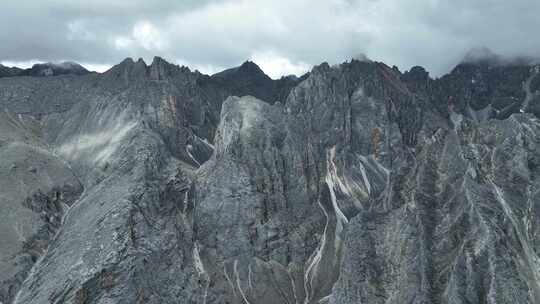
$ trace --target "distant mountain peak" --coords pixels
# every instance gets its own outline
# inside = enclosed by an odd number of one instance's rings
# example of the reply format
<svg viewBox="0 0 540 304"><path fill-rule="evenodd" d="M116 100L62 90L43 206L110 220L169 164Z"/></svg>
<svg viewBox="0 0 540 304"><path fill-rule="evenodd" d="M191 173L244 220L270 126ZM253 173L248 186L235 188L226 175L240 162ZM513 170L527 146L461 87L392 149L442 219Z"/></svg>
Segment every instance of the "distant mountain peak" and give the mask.
<svg viewBox="0 0 540 304"><path fill-rule="evenodd" d="M257 64L253 62L248 60L243 63L239 66L234 68L231 68L215 74L211 77L220 78L262 78L270 80L270 77L264 73L264 72Z"/></svg>
<svg viewBox="0 0 540 304"><path fill-rule="evenodd" d="M238 68L241 70L250 71L264 73L260 67L255 63L253 61L247 60Z"/></svg>
<svg viewBox="0 0 540 304"><path fill-rule="evenodd" d="M133 64L134 62L133 58L129 57L126 58L119 63L118 65L126 65Z"/></svg>
<svg viewBox="0 0 540 304"><path fill-rule="evenodd" d="M152 80L165 80L172 77L179 77L188 79L192 76L185 76L194 74L189 68L171 63L161 57L155 56L149 66L142 57L135 61L129 57L125 59L119 64L114 66L104 74L114 77L122 77L127 84L132 80L148 78Z"/></svg>
<svg viewBox="0 0 540 304"><path fill-rule="evenodd" d="M154 56L152 61L151 65L168 64L171 64L163 58L159 56Z"/></svg>
<svg viewBox="0 0 540 304"><path fill-rule="evenodd" d="M2 65L0 65L0 77L28 76L42 77L47 76L70 75L83 75L92 73L79 64L74 62L68 61L64 62L54 63L53 62L41 63L34 64L31 68L27 69L22 69L14 67L9 68Z"/></svg>

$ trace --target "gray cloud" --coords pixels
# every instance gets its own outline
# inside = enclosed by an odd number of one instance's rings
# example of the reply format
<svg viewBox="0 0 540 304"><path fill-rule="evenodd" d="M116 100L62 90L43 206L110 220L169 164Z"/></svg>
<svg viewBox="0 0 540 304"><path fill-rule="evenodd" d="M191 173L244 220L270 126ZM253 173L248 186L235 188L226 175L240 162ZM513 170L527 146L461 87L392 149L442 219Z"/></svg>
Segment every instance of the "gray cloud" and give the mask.
<svg viewBox="0 0 540 304"><path fill-rule="evenodd" d="M290 73L300 73L323 61L337 63L361 54L407 69L414 65L423 65L436 76L446 72L462 58L469 49L485 46L504 56L538 56L540 52L540 38L535 34L540 25L540 2L533 0L292 0L285 1L255 0L178 1L174 0L96 0L90 1L58 0L26 1L3 0L1 5L0 18L0 61L49 61L72 60L92 65L111 65L128 56L149 59L155 55L208 72L236 65L247 59L255 60L273 77Z"/></svg>

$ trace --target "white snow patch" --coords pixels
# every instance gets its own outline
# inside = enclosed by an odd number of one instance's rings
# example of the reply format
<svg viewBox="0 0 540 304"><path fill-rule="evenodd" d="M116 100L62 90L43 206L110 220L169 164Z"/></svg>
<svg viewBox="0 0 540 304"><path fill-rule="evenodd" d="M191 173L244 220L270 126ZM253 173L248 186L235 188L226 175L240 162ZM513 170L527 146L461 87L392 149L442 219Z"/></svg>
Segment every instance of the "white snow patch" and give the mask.
<svg viewBox="0 0 540 304"><path fill-rule="evenodd" d="M371 185L367 177L366 171L364 165L361 163L359 163L362 177L365 185L367 189L369 195L371 195Z"/></svg>
<svg viewBox="0 0 540 304"><path fill-rule="evenodd" d="M250 288L251 289L255 289L253 288L252 277L252 273L251 262L248 266L248 284Z"/></svg>
<svg viewBox="0 0 540 304"><path fill-rule="evenodd" d="M312 276L310 281L310 275L319 263L322 258L322 251L326 243L326 237L328 226L328 224L326 224L321 240L313 258L311 262L304 273L304 287L306 295L306 302L308 299L310 287L314 286L312 280L314 276ZM328 219L328 216L324 208L319 201L319 205L323 210Z"/></svg>
<svg viewBox="0 0 540 304"><path fill-rule="evenodd" d="M198 249L198 244L195 244L193 248L193 255L195 267L199 275L207 274L206 273L204 266L200 257L199 248Z"/></svg>
<svg viewBox="0 0 540 304"><path fill-rule="evenodd" d="M229 275L228 274L226 267L226 265L224 265L223 268L223 270L225 277L231 288L235 297L236 297L236 289Z"/></svg>
<svg viewBox="0 0 540 304"><path fill-rule="evenodd" d="M342 184L341 181L337 175L337 170L334 162L335 156L335 145L330 151L330 156L328 159L328 164L327 175L325 180L330 190L331 198L335 213L338 219L338 223L345 222L343 223L348 223L348 221L337 203L337 202L334 190L334 180L338 180L338 183ZM338 232L336 230L336 235Z"/></svg>
<svg viewBox="0 0 540 304"><path fill-rule="evenodd" d="M200 167L201 165L197 160L192 154L191 151L193 150L193 146L191 145L187 145L186 147L186 151L188 155L195 164Z"/></svg>
<svg viewBox="0 0 540 304"><path fill-rule="evenodd" d="M241 295L245 302L245 304L250 304L241 286L240 275L239 277L238 266L238 260L235 260L234 263L234 275L235 273L237 287Z"/></svg>
<svg viewBox="0 0 540 304"><path fill-rule="evenodd" d="M334 190L335 186L334 182L340 183L334 161L335 157L335 145L329 152L327 156L327 174L325 180L330 192L330 196L332 203L332 208L335 213L336 223L334 234L334 242L329 242L329 238L332 237L331 231L328 231L331 218L321 201L317 202L325 215L327 220L321 240L318 247L312 256L312 258L304 274L304 287L306 295L305 302L303 303L311 303L312 299L311 297L313 291L321 287L314 284L314 279L318 277L319 265L329 262L329 263L333 263L340 258L339 256L342 244L342 238L341 236L344 229L344 225L349 222L339 207ZM324 257L325 261L322 261Z"/></svg>
<svg viewBox="0 0 540 304"><path fill-rule="evenodd" d="M328 175L333 185L337 185L340 191L351 198L356 208L361 209L363 208L358 196L358 192L361 192L366 198L370 196L372 192L372 186L369 180L365 164L371 166L369 161L365 156L358 155L360 159L357 163L359 167L362 178L363 185L357 180L346 175L340 176L338 175L335 163L335 147L329 151L328 160L329 158L328 169ZM373 161L382 172L387 175L389 174L388 170L376 161Z"/></svg>
<svg viewBox="0 0 540 304"><path fill-rule="evenodd" d="M210 143L207 139L203 138L197 136L197 138L207 146L213 150L215 149L213 144Z"/></svg>

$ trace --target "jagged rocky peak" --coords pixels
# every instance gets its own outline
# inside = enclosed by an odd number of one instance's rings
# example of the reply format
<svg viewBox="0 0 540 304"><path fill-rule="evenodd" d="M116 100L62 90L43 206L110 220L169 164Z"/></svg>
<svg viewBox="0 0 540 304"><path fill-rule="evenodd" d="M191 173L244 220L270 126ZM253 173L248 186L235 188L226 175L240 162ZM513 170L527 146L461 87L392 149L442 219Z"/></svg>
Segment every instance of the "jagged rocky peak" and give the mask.
<svg viewBox="0 0 540 304"><path fill-rule="evenodd" d="M114 66L103 74L110 76L117 76L125 78L123 79L140 78L146 76L147 72L147 66L143 59L139 58L136 62L130 57L128 57L118 64Z"/></svg>
<svg viewBox="0 0 540 304"><path fill-rule="evenodd" d="M143 58L139 58L136 62L131 58L127 58L119 64L112 67L111 69L104 73L106 77L121 78L125 83L129 83L131 81L141 81L146 79L153 80L165 80L173 78L190 78L191 74L195 75L196 73L192 72L188 67L176 65L168 62L162 58L156 56L150 65L147 65Z"/></svg>
<svg viewBox="0 0 540 304"><path fill-rule="evenodd" d="M260 81L260 80L265 81L271 80L262 70L257 64L251 61L247 61L237 67L225 70L215 74L211 77L227 80Z"/></svg>
<svg viewBox="0 0 540 304"><path fill-rule="evenodd" d="M148 67L149 71L150 78L154 80L162 80L184 74L192 74L196 73L191 71L187 66L181 66L167 62L166 60L158 56L155 56L150 66Z"/></svg>
<svg viewBox="0 0 540 304"><path fill-rule="evenodd" d="M484 119L489 117L505 119L515 112L530 111L529 107L530 101L534 94L530 88L530 82L535 76L534 69L531 69L531 61L519 59L510 59L485 51L468 56L448 74L437 80L436 86L439 93L434 93L439 102L446 102L447 106L453 111L464 114L474 119ZM440 92L446 96L438 95Z"/></svg>
<svg viewBox="0 0 540 304"><path fill-rule="evenodd" d="M425 81L430 78L429 73L424 67L420 66L415 66L410 69L410 70L403 73L403 77L406 79L421 81Z"/></svg>
<svg viewBox="0 0 540 304"><path fill-rule="evenodd" d="M528 112L538 115L540 111L535 101L539 98L538 88L540 80L537 76L540 71L533 59L521 57L515 58L509 58L495 54L487 49L475 49L467 54L460 63L453 68L451 72L435 79L430 78L428 73L422 67L414 67L409 71L402 74L401 78L411 91L419 97L429 101L438 111L442 115L448 117L453 113L458 113L474 120L484 120L493 118L504 119L515 113Z"/></svg>
<svg viewBox="0 0 540 304"><path fill-rule="evenodd" d="M149 68L150 72L150 77L155 80L161 80L171 76L175 72L179 70L179 66L171 64L162 58L157 56L153 58L152 63ZM181 67L180 69L186 72L190 72L189 68L185 67Z"/></svg>
<svg viewBox="0 0 540 304"><path fill-rule="evenodd" d="M260 67L255 63L253 61L247 60L249 61L245 61L238 69L238 72L246 73L251 75L256 74L262 75L264 73Z"/></svg>
<svg viewBox="0 0 540 304"><path fill-rule="evenodd" d="M296 78L287 77L276 80L271 79L255 62L247 61L240 66L222 71L211 76L207 81L216 85L227 87L233 94L238 96L247 95L251 95L272 104L278 101L282 102L286 99L289 92L293 87L306 77Z"/></svg>
<svg viewBox="0 0 540 304"><path fill-rule="evenodd" d="M401 77L402 81L406 83L411 91L421 94L429 89L430 84L432 80L430 77L429 72L424 68L420 66L414 66L408 71L404 72Z"/></svg>

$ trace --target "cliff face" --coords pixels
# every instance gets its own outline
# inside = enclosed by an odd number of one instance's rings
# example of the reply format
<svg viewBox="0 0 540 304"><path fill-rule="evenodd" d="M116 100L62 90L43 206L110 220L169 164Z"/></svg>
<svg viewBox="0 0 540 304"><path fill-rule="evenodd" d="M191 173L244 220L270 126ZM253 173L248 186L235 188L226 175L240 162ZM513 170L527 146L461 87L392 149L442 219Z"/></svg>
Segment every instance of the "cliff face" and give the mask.
<svg viewBox="0 0 540 304"><path fill-rule="evenodd" d="M537 303L540 296L540 232L539 159L540 122L534 114L538 104L537 67L520 64L469 63L458 66L449 75L434 80L419 66L404 74L381 63L354 61L333 67L324 63L302 78L269 79L252 62L210 77L156 58L151 65L128 59L103 74L69 75L50 77L12 77L0 79L0 106L5 109L0 127L0 193L7 220L2 221L0 270L0 303L461 303Z"/></svg>

